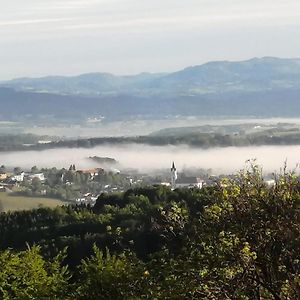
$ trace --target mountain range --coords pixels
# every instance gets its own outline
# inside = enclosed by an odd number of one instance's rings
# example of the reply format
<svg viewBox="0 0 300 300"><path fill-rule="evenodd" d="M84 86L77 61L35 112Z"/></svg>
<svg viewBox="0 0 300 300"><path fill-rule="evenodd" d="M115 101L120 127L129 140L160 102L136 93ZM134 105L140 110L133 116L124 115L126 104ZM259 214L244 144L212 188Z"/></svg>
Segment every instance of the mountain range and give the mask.
<svg viewBox="0 0 300 300"><path fill-rule="evenodd" d="M212 62L197 66L191 66L177 72L169 73L142 73L137 75L119 76L107 73L90 73L72 77L56 76L51 76L40 78L21 78L0 82L0 103L2 108L0 114L0 119L8 119L12 117L28 115L36 117L41 115L46 116L72 118L95 116L101 116L108 118L143 116L153 117L170 115L235 116L300 116L300 59L284 59L269 57L265 57L236 62L230 62L226 61Z"/></svg>

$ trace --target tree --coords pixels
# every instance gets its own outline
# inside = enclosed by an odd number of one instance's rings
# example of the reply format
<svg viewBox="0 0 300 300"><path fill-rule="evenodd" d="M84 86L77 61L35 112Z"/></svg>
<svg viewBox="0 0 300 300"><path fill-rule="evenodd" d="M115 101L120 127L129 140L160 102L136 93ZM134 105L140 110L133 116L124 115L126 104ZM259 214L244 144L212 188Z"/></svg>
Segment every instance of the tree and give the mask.
<svg viewBox="0 0 300 300"><path fill-rule="evenodd" d="M41 180L39 178L35 177L32 180L32 190L35 192L39 192L41 190L42 186Z"/></svg>
<svg viewBox="0 0 300 300"><path fill-rule="evenodd" d="M38 170L37 166L33 166L31 169L31 173L34 173L32 174L37 173L39 172L39 168Z"/></svg>
<svg viewBox="0 0 300 300"><path fill-rule="evenodd" d="M252 164L249 169L244 170L235 180L228 180L224 181L215 195L214 201L205 208L202 217L194 222L195 237L191 241L191 249L197 249L197 242L200 246L200 252L193 250L190 257L199 262L199 268L203 274L202 279L206 283L201 290L201 294L222 300L230 295L231 299L300 299L300 264L299 260L300 244L300 234L299 227L300 213L297 208L297 204L300 198L298 177L294 174L284 174L278 177L275 188L268 188L263 180L260 168Z"/></svg>
<svg viewBox="0 0 300 300"><path fill-rule="evenodd" d="M2 201L0 198L0 213L4 212L5 210L4 211L4 206Z"/></svg>
<svg viewBox="0 0 300 300"><path fill-rule="evenodd" d="M66 206L54 209L45 209L0 214L0 225L1 247L5 249L9 247L21 252L4 251L0 256L0 294L1 299L29 299L43 299L42 284L53 299L64 298L55 284L49 283L49 278L55 277L57 282L62 282L63 292L69 288L75 291L69 294L71 299L180 299L285 300L300 299L300 185L298 175L284 172L276 177L276 186L268 187L264 181L259 166L251 165L231 179L226 178L217 186L200 189L177 189L173 191L165 187L157 186L131 189L124 193L112 194L102 194L94 207L84 205ZM67 282L59 262L51 269L56 254L67 245L69 248L64 262L74 271L74 276ZM25 253L22 248L26 242L41 244L41 249L24 262ZM69 187L60 186L60 190L56 191L64 197L69 197ZM40 251L50 259L46 260L41 256ZM33 261L32 266L28 266L28 261Z"/></svg>
<svg viewBox="0 0 300 300"><path fill-rule="evenodd" d="M15 167L13 170L14 174L18 174L23 170L19 167Z"/></svg>
<svg viewBox="0 0 300 300"><path fill-rule="evenodd" d="M132 255L127 257L125 253L118 255L112 255L106 248L106 254L94 246L94 255L90 258L83 260L80 266L80 280L78 286L76 299L104 300L109 299L121 300L126 299L139 299L138 295L142 295L144 288L144 282L143 277L145 273L144 265Z"/></svg>
<svg viewBox="0 0 300 300"><path fill-rule="evenodd" d="M10 249L0 253L0 298L5 300L16 299L28 300L35 299L68 299L68 285L69 275L67 267L61 265L64 255L63 253L57 256L51 261L47 262L40 254L40 248L35 246L19 253L13 253Z"/></svg>

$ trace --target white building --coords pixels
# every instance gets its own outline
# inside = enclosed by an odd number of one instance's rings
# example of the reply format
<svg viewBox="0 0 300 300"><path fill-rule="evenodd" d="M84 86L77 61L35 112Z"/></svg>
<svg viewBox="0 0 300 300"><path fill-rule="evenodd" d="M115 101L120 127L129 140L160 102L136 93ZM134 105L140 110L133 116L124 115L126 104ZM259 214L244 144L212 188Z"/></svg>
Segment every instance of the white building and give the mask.
<svg viewBox="0 0 300 300"><path fill-rule="evenodd" d="M176 187L179 188L187 187L190 188L197 188L201 189L203 187L204 181L201 179L197 177L181 177L176 180Z"/></svg>
<svg viewBox="0 0 300 300"><path fill-rule="evenodd" d="M11 177L11 179L16 181L19 182L23 182L24 181L24 177L25 173L23 172L20 173Z"/></svg>
<svg viewBox="0 0 300 300"><path fill-rule="evenodd" d="M272 187L276 185L276 183L275 179L267 179L269 180L265 180L265 184L269 187Z"/></svg>
<svg viewBox="0 0 300 300"><path fill-rule="evenodd" d="M29 178L32 179L37 178L42 181L45 181L45 178L44 173L35 173L37 174L33 174L29 175Z"/></svg>

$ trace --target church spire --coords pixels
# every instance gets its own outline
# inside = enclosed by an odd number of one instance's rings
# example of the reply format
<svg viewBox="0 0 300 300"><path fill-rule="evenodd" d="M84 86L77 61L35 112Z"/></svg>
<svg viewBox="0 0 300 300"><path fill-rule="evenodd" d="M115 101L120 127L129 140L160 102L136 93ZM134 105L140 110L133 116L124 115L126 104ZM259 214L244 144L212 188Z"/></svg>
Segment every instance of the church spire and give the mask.
<svg viewBox="0 0 300 300"><path fill-rule="evenodd" d="M173 162L171 170L171 187L173 191L176 187L177 173L177 172L174 161Z"/></svg>
<svg viewBox="0 0 300 300"><path fill-rule="evenodd" d="M171 171L176 171L176 169L174 161L173 162L172 166Z"/></svg>

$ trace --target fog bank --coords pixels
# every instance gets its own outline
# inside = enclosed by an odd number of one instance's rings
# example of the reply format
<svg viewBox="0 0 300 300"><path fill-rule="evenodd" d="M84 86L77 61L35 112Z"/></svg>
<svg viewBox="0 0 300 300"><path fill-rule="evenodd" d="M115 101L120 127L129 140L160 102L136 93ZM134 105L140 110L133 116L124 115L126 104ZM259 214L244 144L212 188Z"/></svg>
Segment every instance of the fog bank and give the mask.
<svg viewBox="0 0 300 300"><path fill-rule="evenodd" d="M246 160L255 158L265 172L270 172L279 171L286 159L289 168L293 169L300 161L300 146L271 146L249 147L235 147L204 149L191 148L187 146L155 146L130 144L128 145L105 145L87 149L80 148L72 149L55 149L39 151L5 152L0 154L0 165L4 165L10 167L20 166L24 169L28 169L35 165L39 167L47 167L68 168L70 164L75 164L77 168L87 168L101 166L96 163L87 159L90 156L111 157L116 159L120 164L120 168L134 168L138 169L142 172L148 172L158 169L169 169L172 161L175 161L179 171L183 168L202 168L207 169L211 168L215 174L228 173L236 172L244 167Z"/></svg>

